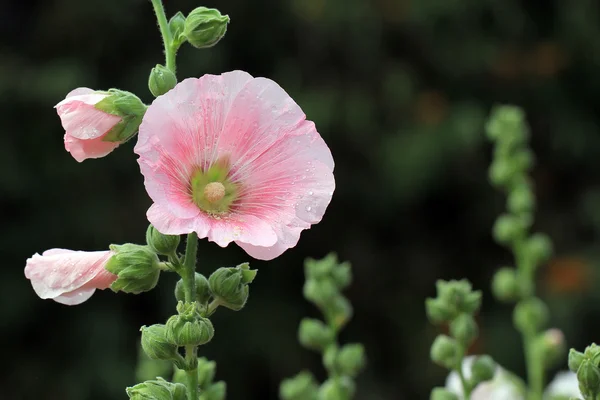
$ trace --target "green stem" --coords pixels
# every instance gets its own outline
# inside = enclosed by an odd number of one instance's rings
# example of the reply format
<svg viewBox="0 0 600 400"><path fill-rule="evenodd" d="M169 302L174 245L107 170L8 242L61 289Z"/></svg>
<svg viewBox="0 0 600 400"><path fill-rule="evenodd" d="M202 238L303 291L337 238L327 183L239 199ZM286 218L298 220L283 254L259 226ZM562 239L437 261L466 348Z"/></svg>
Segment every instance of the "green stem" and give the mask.
<svg viewBox="0 0 600 400"><path fill-rule="evenodd" d="M176 50L173 45L173 39L171 33L165 13L163 3L162 5L162 0L151 0L158 22L159 26L162 36L164 45L164 49L166 61L166 67L174 73L176 72L176 64L175 60Z"/></svg>
<svg viewBox="0 0 600 400"><path fill-rule="evenodd" d="M197 253L198 239L197 234L194 232L187 235L187 239L185 257L181 272L184 288L184 294L186 303L191 303L196 301L195 274ZM188 400L197 400L199 395L198 388L198 373L197 368L186 371L187 378ZM185 346L185 358L188 365L197 365L197 346Z"/></svg>
<svg viewBox="0 0 600 400"><path fill-rule="evenodd" d="M463 390L465 400L469 400L471 395L471 389L472 391L471 385L469 385L464 375L462 366L463 364L465 351L464 347L459 345L458 362L457 366L455 367L455 371L456 371L460 379Z"/></svg>

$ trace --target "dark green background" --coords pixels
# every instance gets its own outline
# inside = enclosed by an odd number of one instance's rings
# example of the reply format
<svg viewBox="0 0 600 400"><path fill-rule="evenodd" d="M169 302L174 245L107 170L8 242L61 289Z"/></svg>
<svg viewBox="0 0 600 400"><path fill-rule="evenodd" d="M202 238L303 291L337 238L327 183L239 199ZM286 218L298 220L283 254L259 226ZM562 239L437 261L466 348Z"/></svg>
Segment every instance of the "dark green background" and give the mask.
<svg viewBox="0 0 600 400"><path fill-rule="evenodd" d="M167 0L168 14L202 5L217 7L232 18L227 36L213 49L200 51L184 45L178 58L180 78L240 69L278 81L316 124L335 157L337 189L323 222L303 233L299 245L273 262L251 262L260 270L247 307L239 313L219 311L215 318L216 336L201 352L218 361L217 378L229 382L229 399L275 399L280 380L308 367L323 377L319 357L296 344L296 326L303 315L318 315L301 297L303 258L335 252L353 264L356 280L347 294L355 306L355 317L341 339L365 343L370 367L360 376L357 400L427 399L431 386L442 384L446 372L428 362L428 348L437 330L425 321L423 299L434 294L435 279L468 277L485 292L481 338L476 350L490 353L502 364L522 375L523 365L518 335L510 325L511 307L497 304L489 293L489 281L496 268L511 261L509 253L494 244L489 233L495 217L504 208L504 198L489 186L486 172L491 150L483 135L483 124L491 106L499 101L523 106L528 114L538 164L533 172L540 204L536 228L552 236L557 256L540 276L540 294L549 302L553 315L552 324L564 330L570 345L579 347L598 339L598 296L594 288L600 226L600 8L595 0L289 0L217 1ZM64 151L60 121L52 107L75 87L119 88L137 93L146 102L153 100L145 85L150 68L163 61L160 36L148 0L5 0L0 8L0 113L2 124L0 151L0 198L2 273L0 280L0 399L53 400L124 399L124 387L135 383L138 327L164 321L174 311L173 276L164 276L157 290L137 296L99 292L82 305L71 308L37 298L23 273L26 258L53 247L87 250L106 249L110 243L143 242L146 227L145 212L150 205L130 142L107 157L78 164ZM204 240L199 249L200 271L207 272L249 259L233 245L224 250Z"/></svg>

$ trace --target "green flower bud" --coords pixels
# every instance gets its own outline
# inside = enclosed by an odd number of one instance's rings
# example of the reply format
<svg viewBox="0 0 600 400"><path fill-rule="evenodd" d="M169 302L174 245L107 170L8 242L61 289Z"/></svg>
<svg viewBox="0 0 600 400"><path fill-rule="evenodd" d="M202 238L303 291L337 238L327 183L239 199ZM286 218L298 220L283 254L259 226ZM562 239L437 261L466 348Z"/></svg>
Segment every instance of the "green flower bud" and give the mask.
<svg viewBox="0 0 600 400"><path fill-rule="evenodd" d="M173 44L177 49L186 39L183 34L185 23L186 18L181 12L177 12L169 21L169 29L171 33L173 40Z"/></svg>
<svg viewBox="0 0 600 400"><path fill-rule="evenodd" d="M226 34L227 26L230 20L227 15L223 15L216 9L212 9L204 7L198 7L191 12L186 19L183 34L191 45L197 48L205 48L214 46Z"/></svg>
<svg viewBox="0 0 600 400"><path fill-rule="evenodd" d="M210 289L208 280L201 273L195 273L195 282L196 296L195 301L198 301L201 305L205 305L212 296ZM175 296L177 300L185 302L185 290L183 281L182 279L177 282L175 289Z"/></svg>
<svg viewBox="0 0 600 400"><path fill-rule="evenodd" d="M506 186L514 179L516 175L516 171L515 164L508 159L500 158L502 159L495 159L491 164L489 170L489 179L491 183L495 186Z"/></svg>
<svg viewBox="0 0 600 400"><path fill-rule="evenodd" d="M564 355L566 350L564 334L558 329L554 328L546 331L538 338L536 345L540 347L540 351L544 362L544 366L549 369L555 366L556 364L564 362Z"/></svg>
<svg viewBox="0 0 600 400"><path fill-rule="evenodd" d="M175 87L177 83L177 79L174 73L169 69L159 64L157 64L151 71L148 82L148 86L151 93L156 97L157 97L166 93Z"/></svg>
<svg viewBox="0 0 600 400"><path fill-rule="evenodd" d="M431 346L430 355L431 360L435 363L448 369L452 369L457 362L456 358L458 353L458 349L457 344L455 340L445 335L438 335Z"/></svg>
<svg viewBox="0 0 600 400"><path fill-rule="evenodd" d="M498 217L493 227L493 235L495 239L498 243L504 244L508 244L520 237L524 234L526 228L522 220L516 216L504 214Z"/></svg>
<svg viewBox="0 0 600 400"><path fill-rule="evenodd" d="M165 325L156 324L148 327L142 326L141 330L142 334L141 342L143 350L150 359L159 360L179 360L181 357L177 351L177 347L168 341L166 337L166 329Z"/></svg>
<svg viewBox="0 0 600 400"><path fill-rule="evenodd" d="M515 269L510 267L503 267L496 272L492 281L492 292L497 299L504 302L512 302L517 301L520 295L519 284L516 275Z"/></svg>
<svg viewBox="0 0 600 400"><path fill-rule="evenodd" d="M552 255L552 244L548 236L540 233L536 233L531 236L528 240L525 247L526 253L533 263L537 266L549 260Z"/></svg>
<svg viewBox="0 0 600 400"><path fill-rule="evenodd" d="M319 351L331 344L334 339L334 332L322 322L316 319L305 318L300 322L299 333L299 342L306 348L313 350Z"/></svg>
<svg viewBox="0 0 600 400"><path fill-rule="evenodd" d="M305 281L303 289L304 298L322 307L333 300L335 297L341 295L335 283L332 279L315 280L309 279Z"/></svg>
<svg viewBox="0 0 600 400"><path fill-rule="evenodd" d="M147 244L155 253L163 255L171 255L176 251L180 241L179 235L165 235L161 233L157 230L151 225L149 225L146 234L146 240Z"/></svg>
<svg viewBox="0 0 600 400"><path fill-rule="evenodd" d="M522 173L526 172L532 168L535 162L535 158L533 153L527 148L523 148L517 152L512 155L513 162L516 169Z"/></svg>
<svg viewBox="0 0 600 400"><path fill-rule="evenodd" d="M331 273L331 276L335 284L340 291L346 288L351 284L352 280L352 275L351 266L349 262L345 262L340 264L335 267Z"/></svg>
<svg viewBox="0 0 600 400"><path fill-rule="evenodd" d="M352 306L348 300L344 296L339 295L332 299L330 303L326 304L323 309L323 311L329 324L333 324L333 325L338 331L344 326L348 323L352 316L353 312Z"/></svg>
<svg viewBox="0 0 600 400"><path fill-rule="evenodd" d="M460 343L464 346L468 346L474 341L478 334L478 328L476 323L474 319L470 314L463 313L460 315L450 323L450 334Z"/></svg>
<svg viewBox="0 0 600 400"><path fill-rule="evenodd" d="M549 317L549 312L546 305L538 298L532 298L527 300L524 300L518 303L514 310L513 317L513 323L518 330L522 332L536 332L544 328L548 321Z"/></svg>
<svg viewBox="0 0 600 400"><path fill-rule="evenodd" d="M337 365L339 370L342 374L354 377L363 369L366 363L365 351L363 345L358 343L356 344L348 344L343 346L339 351L337 355Z"/></svg>
<svg viewBox="0 0 600 400"><path fill-rule="evenodd" d="M304 371L292 378L283 380L279 389L279 397L283 400L316 400L317 392L319 388L312 374L308 371Z"/></svg>
<svg viewBox="0 0 600 400"><path fill-rule="evenodd" d="M156 285L160 276L159 261L158 256L148 246L144 246L132 244L126 244L122 245L111 245L110 248L115 254L109 259L105 269L119 277L112 283L111 288L115 292L119 291L136 294L153 289Z"/></svg>
<svg viewBox="0 0 600 400"><path fill-rule="evenodd" d="M496 364L490 356L486 355L483 355L476 358L471 367L471 371L472 375L471 380L473 388L478 384L492 379L494 377L496 369Z"/></svg>
<svg viewBox="0 0 600 400"><path fill-rule="evenodd" d="M216 371L216 364L214 361L210 361L203 357L198 359L198 383L200 387L204 390L208 388L212 384Z"/></svg>
<svg viewBox="0 0 600 400"><path fill-rule="evenodd" d="M320 280L329 278L332 274L338 264L338 259L336 253L330 253L321 260L316 260L311 258L307 258L304 263L305 275L308 280Z"/></svg>
<svg viewBox="0 0 600 400"><path fill-rule="evenodd" d="M509 194L507 201L508 209L513 213L518 214L524 212L531 212L535 205L535 199L532 191L528 184L521 184L513 189Z"/></svg>
<svg viewBox="0 0 600 400"><path fill-rule="evenodd" d="M437 298L441 305L444 305L448 310L452 311L452 318L456 317L461 312L472 314L478 310L481 304L481 291L472 291L472 286L468 280L463 279L459 281L455 280L448 281L438 280L436 284L438 294Z"/></svg>
<svg viewBox="0 0 600 400"><path fill-rule="evenodd" d="M103 141L116 142L125 142L133 137L137 131L147 108L145 104L136 96L132 93L116 89L110 89L105 93L109 95L94 105L95 108L106 113L112 114L120 117L121 121L114 126L103 138Z"/></svg>
<svg viewBox="0 0 600 400"><path fill-rule="evenodd" d="M249 291L248 283L253 279L255 270L249 270L249 265L246 263L233 268L220 268L211 274L208 280L211 292L219 304L235 311L242 309L248 299Z"/></svg>
<svg viewBox="0 0 600 400"><path fill-rule="evenodd" d="M199 397L199 400L224 400L226 396L226 383L222 380L211 385L205 390L203 391Z"/></svg>
<svg viewBox="0 0 600 400"><path fill-rule="evenodd" d="M569 352L568 359L568 365L569 369L573 372L577 372L582 363L585 359L585 357L583 353L579 352L572 348L571 348Z"/></svg>
<svg viewBox="0 0 600 400"><path fill-rule="evenodd" d="M318 400L350 400L353 396L355 392L355 385L351 378L344 376L336 378L331 378L324 382L319 390L318 395Z"/></svg>
<svg viewBox="0 0 600 400"><path fill-rule="evenodd" d="M430 396L430 400L459 400L459 398L453 393L448 391L447 389L438 387L433 389Z"/></svg>
<svg viewBox="0 0 600 400"><path fill-rule="evenodd" d="M186 389L185 385L178 383L171 383L164 380L164 379L159 378L156 380L147 381L126 389L127 394L131 400L187 400Z"/></svg>
<svg viewBox="0 0 600 400"><path fill-rule="evenodd" d="M166 324L166 337L168 341L178 346L197 346L202 345L210 341L214 334L214 329L210 320L201 316L198 309L199 305L196 303L187 303L179 302L177 306L178 314L169 318Z"/></svg>
<svg viewBox="0 0 600 400"><path fill-rule="evenodd" d="M328 371L335 371L337 367L337 360L338 352L339 348L338 348L337 344L333 343L324 349L322 358L323 364Z"/></svg>
<svg viewBox="0 0 600 400"><path fill-rule="evenodd" d="M596 399L596 397L600 392L600 369L596 366L590 361L584 360L581 364L577 372L577 378L579 382L579 387L581 392L586 399Z"/></svg>
<svg viewBox="0 0 600 400"><path fill-rule="evenodd" d="M425 303L426 305L426 312L428 317L432 323L437 324L449 321L456 317L457 311L448 305L444 303L438 298L428 298Z"/></svg>

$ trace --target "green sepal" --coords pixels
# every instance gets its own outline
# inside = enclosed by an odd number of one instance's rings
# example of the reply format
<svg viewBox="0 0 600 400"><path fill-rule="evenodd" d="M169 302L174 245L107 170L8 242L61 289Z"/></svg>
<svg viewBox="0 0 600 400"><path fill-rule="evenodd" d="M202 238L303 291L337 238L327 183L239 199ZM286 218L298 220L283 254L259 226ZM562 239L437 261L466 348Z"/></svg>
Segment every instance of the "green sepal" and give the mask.
<svg viewBox="0 0 600 400"><path fill-rule="evenodd" d="M196 294L195 301L199 302L201 306L205 306L208 301L212 296L207 278L203 275L196 272L195 275L195 284ZM178 301L185 301L185 294L184 283L181 278L176 285L175 292L175 296Z"/></svg>
<svg viewBox="0 0 600 400"><path fill-rule="evenodd" d="M150 359L159 360L167 360L177 362L183 361L181 356L177 350L177 346L168 341L166 335L166 325L156 324L148 327L144 326L141 327L142 336L141 340L142 348L145 353Z"/></svg>
<svg viewBox="0 0 600 400"><path fill-rule="evenodd" d="M110 89L106 92L107 97L95 104L95 108L106 113L118 116L122 119L103 137L102 141L115 142L125 142L134 136L138 129L144 115L146 111L147 107L138 97L131 93L117 89Z"/></svg>
<svg viewBox="0 0 600 400"><path fill-rule="evenodd" d="M198 7L191 12L186 19L183 34L189 43L196 48L206 48L211 47L218 43L225 35L230 18L226 15L222 15L217 9L202 7Z"/></svg>
<svg viewBox="0 0 600 400"><path fill-rule="evenodd" d="M110 245L110 249L115 253L106 264L105 269L113 274L117 275L117 279L111 284L111 290L116 292L121 291L128 293L138 294L153 289L159 280L160 272L158 256L147 246L136 245L128 243L123 245Z"/></svg>
<svg viewBox="0 0 600 400"><path fill-rule="evenodd" d="M180 235L166 235L159 232L154 226L150 224L147 229L146 234L146 240L147 244L152 250L158 254L165 255L171 255L175 253L178 247L180 240Z"/></svg>
<svg viewBox="0 0 600 400"><path fill-rule="evenodd" d="M279 389L279 397L283 400L316 400L319 387L312 373L308 371L304 371L291 378L283 380Z"/></svg>
<svg viewBox="0 0 600 400"><path fill-rule="evenodd" d="M169 342L178 346L198 346L209 342L214 335L214 328L210 320L201 316L199 307L201 306L196 302L192 303L184 303L180 301L177 306L178 315L175 315L169 318L166 323L166 337ZM193 369L197 366L186 366Z"/></svg>
<svg viewBox="0 0 600 400"><path fill-rule="evenodd" d="M232 268L220 268L213 272L208 279L210 289L215 299L219 304L235 311L238 311L244 307L249 295L249 288L248 283L252 281L256 275L254 271L249 269L248 263L244 263Z"/></svg>
<svg viewBox="0 0 600 400"><path fill-rule="evenodd" d="M300 324L298 332L298 337L300 344L306 348L313 350L320 351L322 350L333 342L335 338L335 334L332 329L327 326L320 320L308 318L303 318Z"/></svg>
<svg viewBox="0 0 600 400"><path fill-rule="evenodd" d="M158 379L144 382L131 387L126 388L126 392L131 400L187 400L186 389L185 385L178 383L170 383L161 378L156 378Z"/></svg>
<svg viewBox="0 0 600 400"><path fill-rule="evenodd" d="M339 349L337 356L337 369L343 374L352 377L356 377L363 368L365 367L366 361L364 346L359 343L354 343L352 344L346 344Z"/></svg>
<svg viewBox="0 0 600 400"><path fill-rule="evenodd" d="M185 24L186 19L182 12L178 12L172 16L168 23L171 34L172 40L173 40L172 44L175 49L179 48L182 43L186 41L185 35L183 35Z"/></svg>
<svg viewBox="0 0 600 400"><path fill-rule="evenodd" d="M151 70L148 81L148 86L151 93L156 97L157 97L166 93L175 87L177 83L177 79L175 73L161 64L158 64Z"/></svg>
<svg viewBox="0 0 600 400"><path fill-rule="evenodd" d="M198 384L202 390L206 389L212 384L214 377L216 373L216 361L210 361L204 357L198 358Z"/></svg>
<svg viewBox="0 0 600 400"><path fill-rule="evenodd" d="M224 400L226 396L226 391L227 387L225 381L219 381L214 383L204 390L199 397L199 400Z"/></svg>
<svg viewBox="0 0 600 400"><path fill-rule="evenodd" d="M330 378L323 383L320 388L318 394L318 400L350 400L354 395L356 389L355 384L351 378L346 376L341 376L336 378Z"/></svg>

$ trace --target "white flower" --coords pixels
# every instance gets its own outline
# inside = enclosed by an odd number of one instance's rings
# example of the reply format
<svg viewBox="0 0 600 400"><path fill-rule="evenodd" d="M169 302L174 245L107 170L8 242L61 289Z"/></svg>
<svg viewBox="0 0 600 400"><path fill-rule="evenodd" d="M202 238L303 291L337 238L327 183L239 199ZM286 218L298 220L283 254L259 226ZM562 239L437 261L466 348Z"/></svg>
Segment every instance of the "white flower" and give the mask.
<svg viewBox="0 0 600 400"><path fill-rule="evenodd" d="M553 381L548 386L544 395L544 400L552 400L572 397L583 398L583 396L580 391L576 374L569 371L562 371L557 373Z"/></svg>

